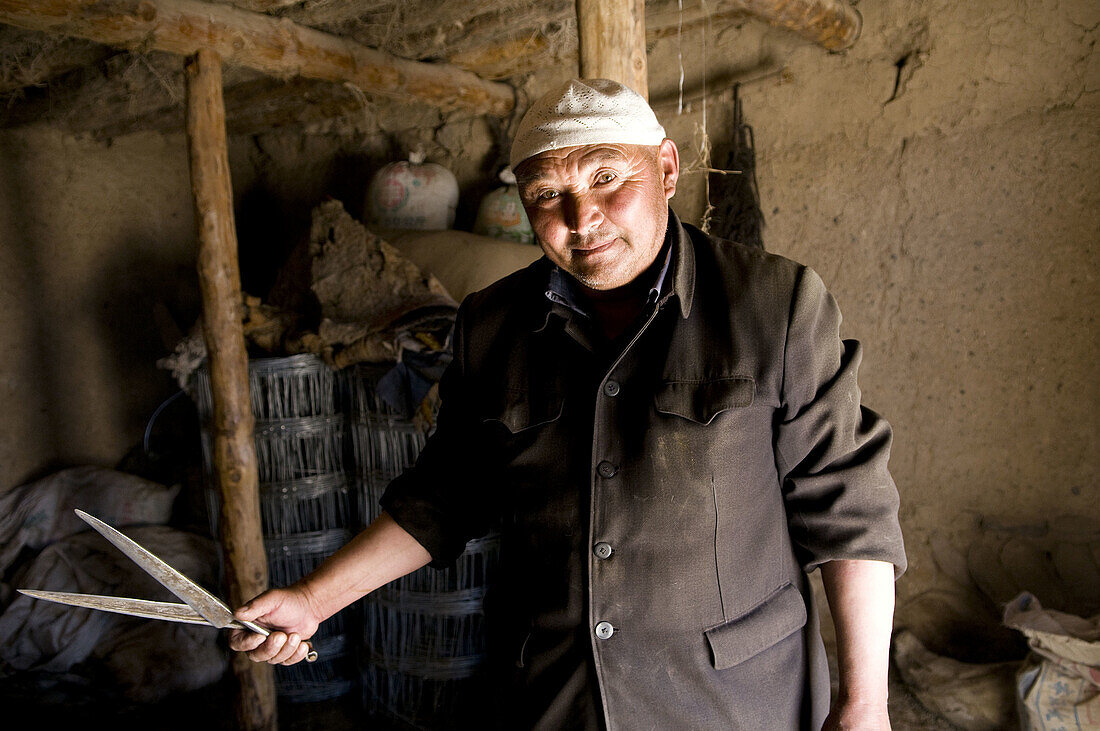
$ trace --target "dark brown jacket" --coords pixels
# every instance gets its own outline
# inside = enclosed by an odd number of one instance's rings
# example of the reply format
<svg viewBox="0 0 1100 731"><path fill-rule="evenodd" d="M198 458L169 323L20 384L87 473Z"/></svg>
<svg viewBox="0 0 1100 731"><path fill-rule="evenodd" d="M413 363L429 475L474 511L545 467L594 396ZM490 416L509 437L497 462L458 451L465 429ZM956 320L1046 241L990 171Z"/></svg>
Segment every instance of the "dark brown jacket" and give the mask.
<svg viewBox="0 0 1100 731"><path fill-rule="evenodd" d="M584 316L545 297L550 264L544 259L465 300L456 327L453 363L441 385L443 407L436 432L415 467L392 484L382 504L442 565L454 559L468 539L498 529L502 536L502 563L489 618L494 656L509 685L501 686L510 728L596 726L618 729L818 729L829 706L828 673L806 574L825 561L848 558L885 560L904 570L905 560L897 515L898 495L887 468L891 432L887 422L861 406L856 377L861 347L839 337L840 311L814 271L780 257L706 236L671 217L671 285L621 342L604 343Z"/></svg>

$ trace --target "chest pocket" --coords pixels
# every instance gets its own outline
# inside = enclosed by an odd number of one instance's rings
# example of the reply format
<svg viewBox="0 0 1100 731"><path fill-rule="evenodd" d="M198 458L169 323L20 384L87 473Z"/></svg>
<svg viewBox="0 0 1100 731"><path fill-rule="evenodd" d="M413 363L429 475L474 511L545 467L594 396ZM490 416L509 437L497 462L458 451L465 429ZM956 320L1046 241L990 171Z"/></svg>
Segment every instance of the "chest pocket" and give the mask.
<svg viewBox="0 0 1100 731"><path fill-rule="evenodd" d="M704 425L711 423L718 414L731 409L750 406L753 402L755 393L755 382L751 377L731 376L707 380L666 381L655 395L655 407L658 413L676 416Z"/></svg>
<svg viewBox="0 0 1100 731"><path fill-rule="evenodd" d="M534 393L524 390L506 388L500 392L494 406L487 409L482 419L482 423L487 424L497 423L502 425L513 435L534 427L554 422L561 416L564 400L560 393L550 392L542 392Z"/></svg>

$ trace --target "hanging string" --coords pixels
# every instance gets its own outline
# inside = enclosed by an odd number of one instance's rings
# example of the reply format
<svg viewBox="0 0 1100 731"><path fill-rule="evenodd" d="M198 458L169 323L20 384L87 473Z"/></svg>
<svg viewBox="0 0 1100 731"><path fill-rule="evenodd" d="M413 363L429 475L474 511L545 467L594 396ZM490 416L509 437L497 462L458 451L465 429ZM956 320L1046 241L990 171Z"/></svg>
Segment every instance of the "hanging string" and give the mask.
<svg viewBox="0 0 1100 731"><path fill-rule="evenodd" d="M678 4L678 24L677 37L679 78L678 85L678 96L677 115L683 115L683 96L684 80L685 76L683 63L682 46L683 12L683 7L682 0L677 0Z"/></svg>
<svg viewBox="0 0 1100 731"><path fill-rule="evenodd" d="M707 123L707 86L708 64L706 40L711 28L710 23L710 13L705 0L701 0L704 9L705 21L702 33L703 39L702 47L703 51L702 104L702 121L701 138L699 144L699 159L702 166L710 169L711 157L711 147ZM710 200L710 177L708 173L704 181L704 194L705 208L700 223L700 227L703 232L709 232L711 217L714 209Z"/></svg>
<svg viewBox="0 0 1100 731"><path fill-rule="evenodd" d="M700 112L701 119L695 126L691 145L695 159L681 167L681 175L700 173L707 174L704 183L704 207L699 223L700 229L709 233L718 210L712 202L712 194L717 190L720 198L724 195L721 191L727 184L718 184L718 178L713 184L718 187L713 189L710 174L725 176L742 174L742 169L718 168L711 165L715 154L709 132L709 111L708 104L709 88L709 53L707 38L711 31L712 14L706 0L699 0L703 16L701 46L702 64L701 93L697 96L702 105ZM677 113L681 116L684 112L684 94L685 72L682 52L683 38L683 1L678 0L679 19L677 32L679 79ZM774 76L773 72L759 78Z"/></svg>
<svg viewBox="0 0 1100 731"><path fill-rule="evenodd" d="M704 136L706 135L707 125L707 78L708 74L707 41L707 36L710 31L710 13L705 0L701 0L701 5L704 11L705 23L702 32L702 67L703 71L702 76L702 123ZM709 151L709 142L707 147Z"/></svg>

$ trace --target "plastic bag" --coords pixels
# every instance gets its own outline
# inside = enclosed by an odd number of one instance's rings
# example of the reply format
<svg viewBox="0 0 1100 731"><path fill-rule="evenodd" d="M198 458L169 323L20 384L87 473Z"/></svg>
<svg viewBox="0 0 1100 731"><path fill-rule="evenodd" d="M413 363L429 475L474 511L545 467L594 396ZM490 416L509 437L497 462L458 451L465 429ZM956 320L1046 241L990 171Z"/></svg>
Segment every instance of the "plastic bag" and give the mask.
<svg viewBox="0 0 1100 731"><path fill-rule="evenodd" d="M180 490L179 486L167 487L136 476L97 466L80 466L59 471L41 479L15 488L0 496L0 573L4 572L16 559L23 548L40 549L54 541L88 529L87 525L76 516L72 509L80 508L115 526L147 524L164 524L169 520L174 502Z"/></svg>
<svg viewBox="0 0 1100 731"><path fill-rule="evenodd" d="M1005 624L1022 632L1028 640L1032 653L1017 675L1017 700L1022 729L1048 731L1080 729L1100 729L1100 615L1087 619L1056 611L1043 609L1037 598L1025 591L1007 605L1004 615Z"/></svg>

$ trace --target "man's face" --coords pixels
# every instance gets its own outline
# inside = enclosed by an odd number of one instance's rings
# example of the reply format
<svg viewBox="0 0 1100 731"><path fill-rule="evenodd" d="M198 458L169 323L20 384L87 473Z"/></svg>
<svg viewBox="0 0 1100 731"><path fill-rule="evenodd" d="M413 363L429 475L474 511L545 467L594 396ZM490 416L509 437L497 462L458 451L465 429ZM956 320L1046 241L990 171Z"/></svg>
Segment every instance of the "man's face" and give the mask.
<svg viewBox="0 0 1100 731"><path fill-rule="evenodd" d="M662 246L667 224L667 201L675 191L679 171L678 150L668 138L658 147L616 144L585 145L544 152L525 160L515 170L520 196L537 239L548 258L590 289L609 290L629 284L653 263Z"/></svg>

